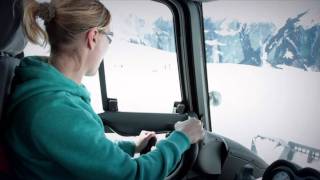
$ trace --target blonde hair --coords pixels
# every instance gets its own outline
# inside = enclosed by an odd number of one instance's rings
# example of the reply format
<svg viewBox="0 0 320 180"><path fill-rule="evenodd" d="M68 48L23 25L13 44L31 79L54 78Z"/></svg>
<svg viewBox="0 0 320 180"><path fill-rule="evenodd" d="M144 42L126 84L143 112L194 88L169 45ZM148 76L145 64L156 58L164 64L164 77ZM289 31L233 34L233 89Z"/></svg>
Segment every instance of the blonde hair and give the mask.
<svg viewBox="0 0 320 180"><path fill-rule="evenodd" d="M72 42L77 34L84 32L94 27L99 27L99 28L107 26L110 22L111 17L110 13L100 1L96 0L53 0L49 3L40 3L35 0L24 0L24 6L23 27L28 38L31 42L36 44L45 45L48 43L51 45L51 52L59 51L59 47L64 44L68 44ZM41 28L37 21L38 16L44 21L45 30Z"/></svg>

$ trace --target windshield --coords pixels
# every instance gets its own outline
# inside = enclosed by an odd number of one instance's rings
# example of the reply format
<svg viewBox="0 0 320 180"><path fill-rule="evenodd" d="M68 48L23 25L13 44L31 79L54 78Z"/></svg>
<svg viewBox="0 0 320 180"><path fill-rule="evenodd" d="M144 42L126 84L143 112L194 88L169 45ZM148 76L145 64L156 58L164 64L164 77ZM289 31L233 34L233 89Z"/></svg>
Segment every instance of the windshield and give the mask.
<svg viewBox="0 0 320 180"><path fill-rule="evenodd" d="M312 167L320 170L320 145L319 141L320 93L320 1L305 0L269 1L231 1L216 1L203 4L205 42L206 48L207 70L210 101L211 120L214 132L230 138L240 143L259 155L269 164L278 159L286 159L294 162L303 167Z"/></svg>

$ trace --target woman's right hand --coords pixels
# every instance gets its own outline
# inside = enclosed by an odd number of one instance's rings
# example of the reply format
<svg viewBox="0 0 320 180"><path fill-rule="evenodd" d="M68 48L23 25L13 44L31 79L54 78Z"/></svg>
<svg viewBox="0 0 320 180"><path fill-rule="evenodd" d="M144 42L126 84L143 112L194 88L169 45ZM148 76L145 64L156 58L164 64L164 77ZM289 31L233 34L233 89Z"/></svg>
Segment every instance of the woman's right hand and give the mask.
<svg viewBox="0 0 320 180"><path fill-rule="evenodd" d="M202 122L196 118L192 117L189 117L189 119L185 121L180 121L175 124L175 130L177 131L181 131L187 135L192 145L193 144L197 142L202 139L203 139L205 133L203 127Z"/></svg>

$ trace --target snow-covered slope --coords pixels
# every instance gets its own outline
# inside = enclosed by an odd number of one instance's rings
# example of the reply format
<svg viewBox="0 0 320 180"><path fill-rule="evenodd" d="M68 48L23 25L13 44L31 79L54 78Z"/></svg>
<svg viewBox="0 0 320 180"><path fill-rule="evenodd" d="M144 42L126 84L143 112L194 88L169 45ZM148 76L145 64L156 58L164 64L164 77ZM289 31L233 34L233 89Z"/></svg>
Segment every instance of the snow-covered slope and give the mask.
<svg viewBox="0 0 320 180"><path fill-rule="evenodd" d="M250 148L252 139L258 135L277 138L298 143L320 149L319 137L320 125L320 72L306 72L300 69L286 66L281 70L270 67L256 67L247 65L225 64L207 64L208 71L209 91L215 90L221 93L221 104L216 107L211 106L211 109L213 130L218 133L231 138ZM272 148L275 146L265 146L260 143L258 153L265 153L268 161L274 160L280 156L279 150ZM299 164L307 165L305 159L300 159ZM316 167L320 170L320 162L317 162Z"/></svg>

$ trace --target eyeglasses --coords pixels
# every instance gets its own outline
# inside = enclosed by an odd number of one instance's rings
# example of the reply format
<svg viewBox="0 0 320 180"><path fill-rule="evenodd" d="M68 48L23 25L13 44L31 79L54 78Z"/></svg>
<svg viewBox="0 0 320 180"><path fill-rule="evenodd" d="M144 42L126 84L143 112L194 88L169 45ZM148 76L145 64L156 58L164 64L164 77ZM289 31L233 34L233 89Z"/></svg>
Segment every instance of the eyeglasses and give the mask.
<svg viewBox="0 0 320 180"><path fill-rule="evenodd" d="M106 36L109 42L109 44L111 44L113 36L114 36L114 33L112 32L106 32L102 30L98 32L100 32L100 33Z"/></svg>

